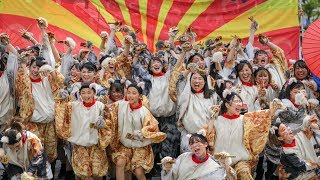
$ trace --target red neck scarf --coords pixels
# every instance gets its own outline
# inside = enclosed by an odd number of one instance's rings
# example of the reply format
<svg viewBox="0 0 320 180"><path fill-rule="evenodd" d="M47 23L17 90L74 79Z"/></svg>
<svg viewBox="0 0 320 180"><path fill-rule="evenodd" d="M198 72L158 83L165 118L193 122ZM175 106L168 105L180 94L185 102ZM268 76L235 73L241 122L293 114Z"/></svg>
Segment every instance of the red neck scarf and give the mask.
<svg viewBox="0 0 320 180"><path fill-rule="evenodd" d="M0 79L2 77L3 73L3 72L0 71Z"/></svg>
<svg viewBox="0 0 320 180"><path fill-rule="evenodd" d="M265 89L268 89L269 85L267 84L265 87Z"/></svg>
<svg viewBox="0 0 320 180"><path fill-rule="evenodd" d="M251 87L255 84L251 82L245 82L241 81L243 85Z"/></svg>
<svg viewBox="0 0 320 180"><path fill-rule="evenodd" d="M164 76L166 74L162 72L158 73L153 73L153 76L157 77Z"/></svg>
<svg viewBox="0 0 320 180"><path fill-rule="evenodd" d="M110 95L109 94L109 99L114 102L116 102L116 100Z"/></svg>
<svg viewBox="0 0 320 180"><path fill-rule="evenodd" d="M195 90L193 91L197 94L205 92L204 91L204 89L200 89L202 90L196 91Z"/></svg>
<svg viewBox="0 0 320 180"><path fill-rule="evenodd" d="M293 139L292 143L288 144L284 143L283 142L282 147L295 147L296 145L296 141L294 140Z"/></svg>
<svg viewBox="0 0 320 180"><path fill-rule="evenodd" d="M41 78L34 79L30 77L31 82L32 82L36 83L41 82Z"/></svg>
<svg viewBox="0 0 320 180"><path fill-rule="evenodd" d="M24 144L26 142L27 138L26 134L24 133L22 133L22 143Z"/></svg>
<svg viewBox="0 0 320 180"><path fill-rule="evenodd" d="M93 100L91 103L87 103L83 102L83 105L88 108L94 105L96 101L97 100Z"/></svg>
<svg viewBox="0 0 320 180"><path fill-rule="evenodd" d="M232 120L236 119L240 117L240 115L228 115L227 113L225 113L221 115L223 116L223 117L227 119Z"/></svg>
<svg viewBox="0 0 320 180"><path fill-rule="evenodd" d="M127 97L125 97L124 100L127 101L128 101Z"/></svg>
<svg viewBox="0 0 320 180"><path fill-rule="evenodd" d="M135 107L134 107L130 104L129 103L130 108L132 111L138 109L142 107L142 102L140 101L138 105Z"/></svg>
<svg viewBox="0 0 320 180"><path fill-rule="evenodd" d="M292 102L294 101L290 99L292 98L289 99L296 108L299 108L300 105L299 105L294 102Z"/></svg>
<svg viewBox="0 0 320 180"><path fill-rule="evenodd" d="M205 158L201 160L198 159L194 153L192 156L193 163L194 161L196 164L200 164L206 162L208 160L209 156L210 155L206 154Z"/></svg>

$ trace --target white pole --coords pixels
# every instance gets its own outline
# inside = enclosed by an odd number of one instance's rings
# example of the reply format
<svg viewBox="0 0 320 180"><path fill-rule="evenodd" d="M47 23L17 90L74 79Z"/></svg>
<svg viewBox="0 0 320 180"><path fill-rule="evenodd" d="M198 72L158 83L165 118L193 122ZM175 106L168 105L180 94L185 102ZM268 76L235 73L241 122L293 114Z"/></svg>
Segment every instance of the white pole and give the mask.
<svg viewBox="0 0 320 180"><path fill-rule="evenodd" d="M304 59L302 53L302 43L304 32L303 18L303 14L300 15L300 13L298 13L299 17L300 32L299 41L299 59L305 60ZM302 0L299 0L299 2L298 6L299 10L302 10Z"/></svg>

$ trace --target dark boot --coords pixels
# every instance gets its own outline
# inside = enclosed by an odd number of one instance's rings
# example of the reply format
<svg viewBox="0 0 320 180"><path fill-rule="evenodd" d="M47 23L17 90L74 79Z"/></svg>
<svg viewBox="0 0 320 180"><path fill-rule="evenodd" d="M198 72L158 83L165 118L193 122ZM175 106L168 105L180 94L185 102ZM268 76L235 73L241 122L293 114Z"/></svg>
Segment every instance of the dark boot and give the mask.
<svg viewBox="0 0 320 180"><path fill-rule="evenodd" d="M66 171L65 180L75 180L75 175L73 171Z"/></svg>
<svg viewBox="0 0 320 180"><path fill-rule="evenodd" d="M59 173L58 178L60 179L64 179L66 175L66 164L61 164L60 172Z"/></svg>
<svg viewBox="0 0 320 180"><path fill-rule="evenodd" d="M55 160L51 163L50 163L53 176L54 178L55 174L55 170L56 160Z"/></svg>

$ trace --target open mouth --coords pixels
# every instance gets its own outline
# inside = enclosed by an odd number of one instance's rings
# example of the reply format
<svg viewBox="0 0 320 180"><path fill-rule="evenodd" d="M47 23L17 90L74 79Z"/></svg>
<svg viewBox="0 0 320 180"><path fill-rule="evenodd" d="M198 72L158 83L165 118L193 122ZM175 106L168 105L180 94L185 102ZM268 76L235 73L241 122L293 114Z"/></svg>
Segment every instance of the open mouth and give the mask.
<svg viewBox="0 0 320 180"><path fill-rule="evenodd" d="M200 90L200 85L198 84L194 84L194 89L198 90L199 88Z"/></svg>
<svg viewBox="0 0 320 180"><path fill-rule="evenodd" d="M156 71L160 71L160 67L154 67L155 72Z"/></svg>
<svg viewBox="0 0 320 180"><path fill-rule="evenodd" d="M262 59L261 62L262 63L264 64L266 61L265 59Z"/></svg>
<svg viewBox="0 0 320 180"><path fill-rule="evenodd" d="M194 152L195 150L195 154L196 153L200 151L200 148L199 147L195 147Z"/></svg>

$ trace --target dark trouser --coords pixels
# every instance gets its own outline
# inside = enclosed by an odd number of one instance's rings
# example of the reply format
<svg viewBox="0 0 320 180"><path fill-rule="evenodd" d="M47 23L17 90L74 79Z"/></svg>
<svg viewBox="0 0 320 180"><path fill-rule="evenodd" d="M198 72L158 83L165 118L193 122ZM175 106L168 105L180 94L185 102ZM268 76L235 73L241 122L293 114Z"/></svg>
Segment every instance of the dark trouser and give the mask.
<svg viewBox="0 0 320 180"><path fill-rule="evenodd" d="M261 180L263 179L264 171L263 164L264 160L264 156L260 156L262 157L259 157L259 159L256 169L256 175L255 180Z"/></svg>
<svg viewBox="0 0 320 180"><path fill-rule="evenodd" d="M265 179L268 180L277 180L278 178L277 176L273 175L275 171L276 170L278 165L271 162L272 161L266 160L267 164L267 170L265 174Z"/></svg>
<svg viewBox="0 0 320 180"><path fill-rule="evenodd" d="M166 133L167 137L165 140L160 143L152 145L153 151L155 155L159 155L160 160L161 159L167 156L169 156L175 158L179 156L180 142L180 132L177 128L175 115L173 115L169 117L160 117L155 119L157 119L159 123L159 127L160 131Z"/></svg>
<svg viewBox="0 0 320 180"><path fill-rule="evenodd" d="M6 168L6 172L9 179L10 179L14 176L18 174L22 174L23 173L23 169L20 167L12 164L8 164L8 166Z"/></svg>
<svg viewBox="0 0 320 180"><path fill-rule="evenodd" d="M175 158L179 156L180 144L180 132L177 128L175 115L173 115L169 117L156 117L159 123L159 127L160 131L166 133L167 137L165 140L160 143L154 144L152 144L152 148L154 153L155 160L154 158L154 166L151 173L160 175L159 174L161 171L161 166L155 164L160 162L163 157L169 156Z"/></svg>

